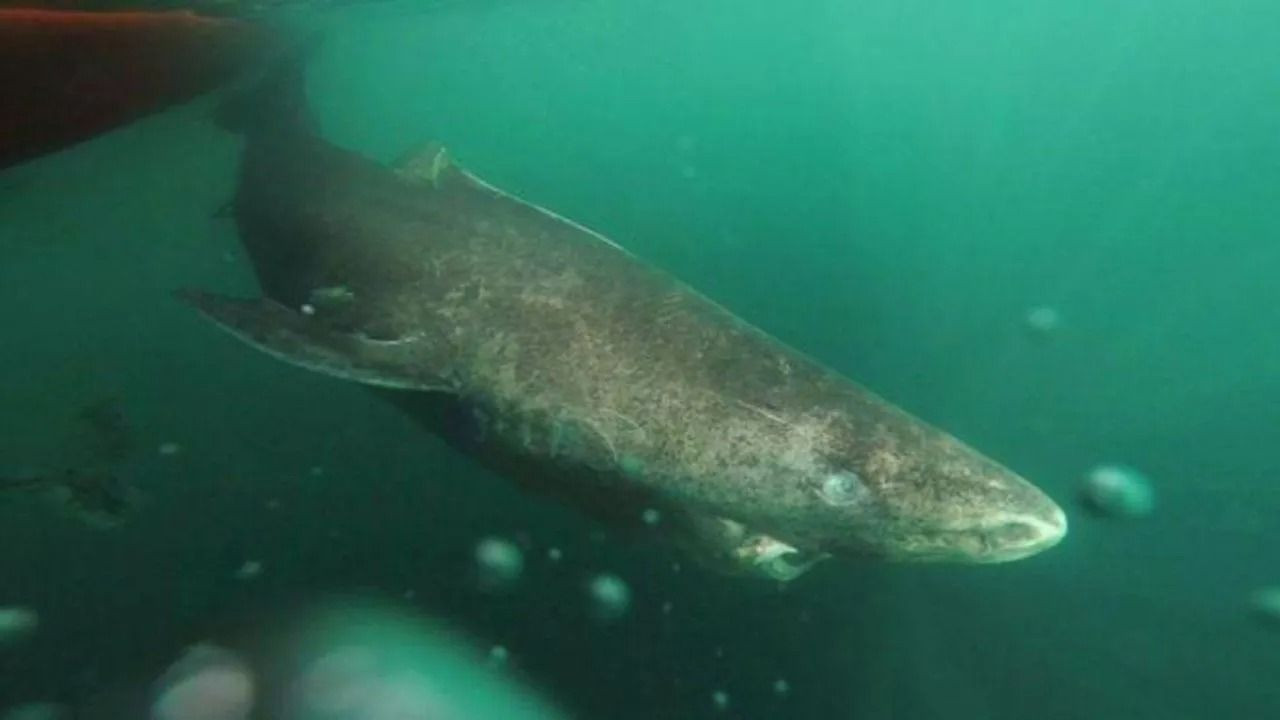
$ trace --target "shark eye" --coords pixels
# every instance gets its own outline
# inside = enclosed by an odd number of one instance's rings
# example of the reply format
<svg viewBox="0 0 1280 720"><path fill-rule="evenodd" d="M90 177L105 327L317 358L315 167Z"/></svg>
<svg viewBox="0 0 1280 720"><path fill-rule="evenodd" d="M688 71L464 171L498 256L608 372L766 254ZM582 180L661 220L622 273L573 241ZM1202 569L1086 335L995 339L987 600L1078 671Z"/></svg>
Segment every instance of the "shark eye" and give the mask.
<svg viewBox="0 0 1280 720"><path fill-rule="evenodd" d="M823 501L832 506L846 506L856 504L864 498L867 492L860 477L852 471L844 470L827 475L823 480L818 492Z"/></svg>

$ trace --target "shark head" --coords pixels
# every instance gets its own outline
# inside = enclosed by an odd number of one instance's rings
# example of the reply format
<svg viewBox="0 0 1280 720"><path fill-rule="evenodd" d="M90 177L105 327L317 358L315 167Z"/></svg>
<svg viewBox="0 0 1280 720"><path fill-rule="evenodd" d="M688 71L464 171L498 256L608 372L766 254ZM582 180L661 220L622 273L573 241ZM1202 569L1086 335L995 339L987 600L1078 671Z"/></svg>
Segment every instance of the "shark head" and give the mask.
<svg viewBox="0 0 1280 720"><path fill-rule="evenodd" d="M1059 543L1068 531L1065 513L1048 495L1020 476L949 435L860 389L820 407L806 403L789 414L785 408L769 414L772 421L758 423L743 414L734 418L743 425L718 432L736 432L749 440L733 445L742 455L719 454L719 459L731 466L713 488L742 488L742 492L713 512L747 528L735 552L753 568L808 567L811 559L824 556L859 557L908 562L999 563L1030 557Z"/></svg>
<svg viewBox="0 0 1280 720"><path fill-rule="evenodd" d="M873 428L835 425L827 447L801 473L812 526L819 533L817 548L835 554L871 555L893 560L974 563L1000 563L1029 557L1061 542L1069 527L1063 510L1038 487L951 436L891 408Z"/></svg>

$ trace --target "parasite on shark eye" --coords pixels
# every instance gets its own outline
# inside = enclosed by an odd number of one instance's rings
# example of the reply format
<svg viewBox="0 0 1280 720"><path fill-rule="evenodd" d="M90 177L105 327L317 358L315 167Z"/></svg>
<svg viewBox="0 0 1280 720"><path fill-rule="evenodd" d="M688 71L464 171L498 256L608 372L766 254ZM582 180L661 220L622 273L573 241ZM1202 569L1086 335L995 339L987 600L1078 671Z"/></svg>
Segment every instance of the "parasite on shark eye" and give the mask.
<svg viewBox="0 0 1280 720"><path fill-rule="evenodd" d="M819 494L823 501L832 506L847 506L855 504L862 500L866 493L866 489L861 479L855 472L846 470L829 474L825 477L819 490Z"/></svg>

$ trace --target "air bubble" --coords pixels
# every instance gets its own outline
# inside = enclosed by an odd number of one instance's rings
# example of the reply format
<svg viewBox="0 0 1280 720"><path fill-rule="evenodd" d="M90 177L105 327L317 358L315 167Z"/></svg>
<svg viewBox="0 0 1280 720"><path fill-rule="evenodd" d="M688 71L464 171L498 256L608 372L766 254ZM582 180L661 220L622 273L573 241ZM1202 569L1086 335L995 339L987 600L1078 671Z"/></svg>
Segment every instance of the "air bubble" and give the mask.
<svg viewBox="0 0 1280 720"><path fill-rule="evenodd" d="M613 622L623 617L629 610L631 599L631 592L629 586L619 576L603 573L596 576L589 581L588 590L592 603L592 613L596 620L602 622Z"/></svg>
<svg viewBox="0 0 1280 720"><path fill-rule="evenodd" d="M35 631L39 624L39 615L35 610L23 607L0 607L0 645L13 642Z"/></svg>
<svg viewBox="0 0 1280 720"><path fill-rule="evenodd" d="M20 705L10 708L0 715L0 719L5 720L64 720L71 717L69 710L63 705L47 702L33 702Z"/></svg>
<svg viewBox="0 0 1280 720"><path fill-rule="evenodd" d="M619 462L619 466L625 476L636 477L644 474L645 465L643 460L636 456L632 455L623 455Z"/></svg>
<svg viewBox="0 0 1280 720"><path fill-rule="evenodd" d="M247 720L253 708L255 692L253 676L246 664L228 651L214 646L200 645L190 649L166 671L158 683L150 714L151 720L188 720L192 718L217 718L221 720Z"/></svg>
<svg viewBox="0 0 1280 720"><path fill-rule="evenodd" d="M486 537L479 541L474 551L480 585L487 590L496 590L506 588L518 581L523 572L524 564L523 554L513 542L497 537Z"/></svg>
<svg viewBox="0 0 1280 720"><path fill-rule="evenodd" d="M1280 586L1264 587L1254 592L1250 599L1250 606L1256 618L1261 622L1280 630Z"/></svg>
<svg viewBox="0 0 1280 720"><path fill-rule="evenodd" d="M500 667L505 665L509 658L509 650L504 646L499 644L492 647L489 652L488 656L489 664L495 667Z"/></svg>
<svg viewBox="0 0 1280 720"><path fill-rule="evenodd" d="M1028 309L1025 315L1025 323L1029 330L1040 335L1049 335L1058 330L1062 322L1061 314L1056 308L1049 306L1037 306Z"/></svg>
<svg viewBox="0 0 1280 720"><path fill-rule="evenodd" d="M1081 492L1084 502L1097 513L1110 516L1136 518L1149 515L1154 509L1155 494L1150 482L1143 474L1130 467L1112 464L1098 466L1091 470L1084 480Z"/></svg>
<svg viewBox="0 0 1280 720"><path fill-rule="evenodd" d="M236 571L234 575L236 579L243 581L251 580L259 576L263 570L263 565L260 561L254 560L246 560Z"/></svg>

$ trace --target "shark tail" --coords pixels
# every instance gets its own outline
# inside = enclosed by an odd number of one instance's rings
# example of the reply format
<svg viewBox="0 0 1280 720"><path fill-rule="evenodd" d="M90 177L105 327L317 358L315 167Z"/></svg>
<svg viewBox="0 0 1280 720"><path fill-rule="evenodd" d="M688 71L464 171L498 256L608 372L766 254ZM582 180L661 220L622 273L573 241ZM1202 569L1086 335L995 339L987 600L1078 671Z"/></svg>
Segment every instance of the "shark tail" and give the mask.
<svg viewBox="0 0 1280 720"><path fill-rule="evenodd" d="M262 75L230 93L215 110L214 119L218 126L230 132L247 135L265 132L295 132L299 130L310 131L314 125L308 105L305 72L307 62L318 48L319 42L315 35L292 46L272 61Z"/></svg>

